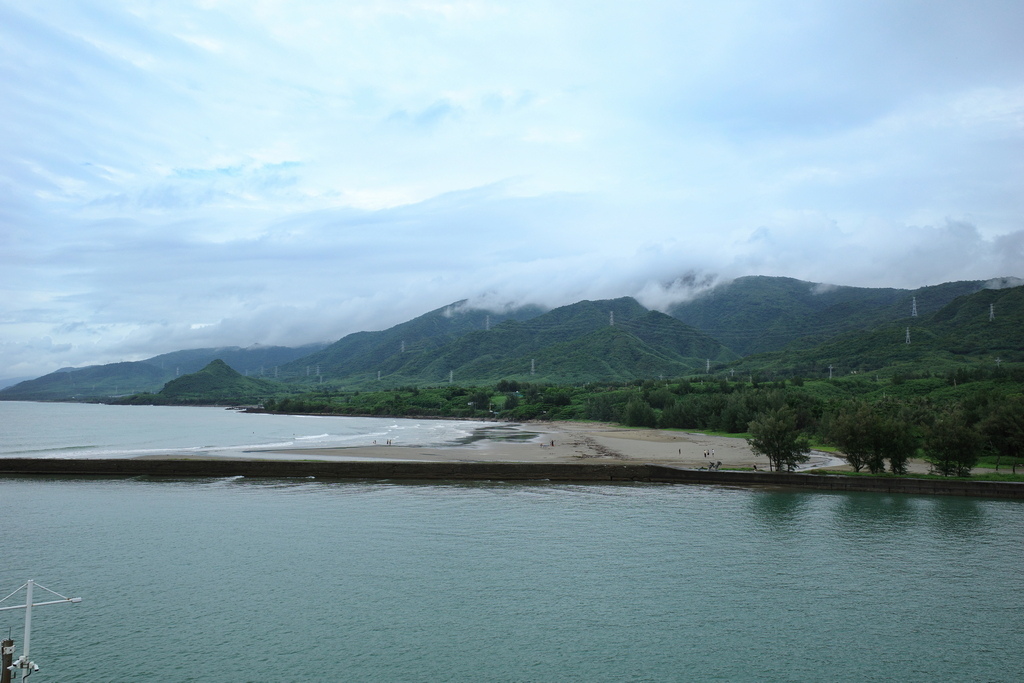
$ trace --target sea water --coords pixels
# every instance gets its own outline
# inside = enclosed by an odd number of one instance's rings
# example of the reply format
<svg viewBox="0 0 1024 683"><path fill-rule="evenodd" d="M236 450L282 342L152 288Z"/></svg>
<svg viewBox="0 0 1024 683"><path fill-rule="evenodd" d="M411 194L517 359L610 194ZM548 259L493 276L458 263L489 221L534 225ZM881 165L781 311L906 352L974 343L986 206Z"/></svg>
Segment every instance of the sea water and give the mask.
<svg viewBox="0 0 1024 683"><path fill-rule="evenodd" d="M32 658L43 668L33 681L454 681L725 681L934 680L1017 681L1024 678L1020 568L1024 506L1015 502L945 497L788 492L671 485L581 485L349 483L299 480L192 479L188 480L9 478L0 480L0 539L5 550L0 582L12 590L29 578L82 603L38 607L33 615ZM0 612L0 629L21 641L22 612Z"/></svg>
<svg viewBox="0 0 1024 683"><path fill-rule="evenodd" d="M741 681L904 680L1018 681L1024 678L1024 592L1020 589L1024 504L1015 501L929 496L804 492L683 485L575 485L488 483L329 482L312 479L255 480L239 478L121 479L0 477L0 592L9 593L28 579L83 602L40 607L34 610L31 657L42 667L32 681L433 681ZM0 630L21 644L22 612L0 612Z"/></svg>
<svg viewBox="0 0 1024 683"><path fill-rule="evenodd" d="M94 404L10 402L0 401L0 457L115 458L155 455L188 456L270 457L280 459L287 457L287 449L382 445L390 441L395 446L421 445L428 446L451 445L470 440L475 430L494 424L475 421L294 415L254 414L214 407L118 406ZM322 460L339 459L324 454Z"/></svg>

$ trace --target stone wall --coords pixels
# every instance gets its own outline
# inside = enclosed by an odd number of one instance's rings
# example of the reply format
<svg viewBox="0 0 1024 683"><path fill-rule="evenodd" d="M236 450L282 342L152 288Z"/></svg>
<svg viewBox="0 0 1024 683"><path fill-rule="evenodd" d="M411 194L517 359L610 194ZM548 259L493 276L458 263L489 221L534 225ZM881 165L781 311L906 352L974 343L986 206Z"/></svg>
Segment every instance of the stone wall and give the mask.
<svg viewBox="0 0 1024 683"><path fill-rule="evenodd" d="M270 478L313 477L325 479L398 480L434 481L441 480L591 482L628 481L798 488L825 490L972 496L1024 499L1024 483L807 474L697 470L649 464L511 463L474 462L326 461L135 459L66 459L10 458L0 460L0 476L91 476L218 477L237 476Z"/></svg>

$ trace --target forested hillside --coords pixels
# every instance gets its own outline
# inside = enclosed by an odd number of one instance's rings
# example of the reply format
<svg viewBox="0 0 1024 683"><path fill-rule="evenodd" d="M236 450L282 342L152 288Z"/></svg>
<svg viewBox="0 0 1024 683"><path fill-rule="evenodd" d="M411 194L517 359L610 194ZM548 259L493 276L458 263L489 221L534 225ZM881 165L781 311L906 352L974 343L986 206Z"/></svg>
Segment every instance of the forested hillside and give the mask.
<svg viewBox="0 0 1024 683"><path fill-rule="evenodd" d="M715 338L741 356L780 350L794 343L809 347L846 332L868 330L910 318L915 305L919 316L933 313L957 297L976 292L986 285L981 281L955 282L912 290L852 287L821 284L780 277L753 276L743 277L711 289L692 300L675 305L668 310L669 314Z"/></svg>
<svg viewBox="0 0 1024 683"><path fill-rule="evenodd" d="M140 394L118 401L122 403L184 405L196 404L205 405L219 405L260 404L273 397L286 392L283 385L275 382L244 376L228 366L224 361L218 359L211 362L201 370L175 379L169 382L156 394Z"/></svg>
<svg viewBox="0 0 1024 683"><path fill-rule="evenodd" d="M65 368L38 378L24 381L0 390L0 400L51 401L76 401L101 400L111 397L144 392L158 392L169 380L199 370L218 358L240 373L256 376L273 376L276 367L320 349L322 344L297 347L266 346L207 348L180 351L159 355L142 361L117 363L79 368Z"/></svg>
<svg viewBox="0 0 1024 683"><path fill-rule="evenodd" d="M585 301L555 309L525 320L508 320L487 330L472 331L435 348L403 350L392 346L389 354L375 357L376 364L366 365L367 356L331 367L332 379L345 384L373 382L379 377L390 385L436 383L456 378L463 382L478 383L494 382L503 378L553 382L616 381L646 376L671 376L692 372L708 363L733 360L737 357L712 338L664 314L647 310L630 297L605 301Z"/></svg>
<svg viewBox="0 0 1024 683"><path fill-rule="evenodd" d="M283 366L280 371L282 377L294 378L298 381L319 382L319 377L374 376L385 367L395 367L394 358L405 354L418 355L430 352L474 331L486 330L507 320L528 320L544 312L538 306L525 306L501 312L492 312L470 306L467 301L460 301L429 312L414 319L382 331L352 333L323 349Z"/></svg>
<svg viewBox="0 0 1024 683"><path fill-rule="evenodd" d="M1019 280L954 282L912 290L842 287L774 277L747 277L719 286L688 302L671 307L670 315L648 310L631 298L579 302L545 311L535 305L490 312L460 301L382 331L352 333L332 344L298 348L270 347L199 349L164 354L144 361L63 370L0 390L0 400L100 400L133 393L156 393L168 381L219 360L242 374L282 382L277 392L301 393L314 387L379 388L452 382L481 385L504 380L572 384L693 376L762 378L799 377L810 379L854 373L914 375L973 369L976 365L1023 362L1019 330L1024 326Z"/></svg>
<svg viewBox="0 0 1024 683"><path fill-rule="evenodd" d="M744 373L758 372L770 375L816 377L832 375L853 373L912 374L943 373L1005 363L1024 363L1024 286L1004 289L985 289L957 298L935 312L875 326L869 330L841 334L815 346L792 345L783 351L752 356L735 363L732 370Z"/></svg>

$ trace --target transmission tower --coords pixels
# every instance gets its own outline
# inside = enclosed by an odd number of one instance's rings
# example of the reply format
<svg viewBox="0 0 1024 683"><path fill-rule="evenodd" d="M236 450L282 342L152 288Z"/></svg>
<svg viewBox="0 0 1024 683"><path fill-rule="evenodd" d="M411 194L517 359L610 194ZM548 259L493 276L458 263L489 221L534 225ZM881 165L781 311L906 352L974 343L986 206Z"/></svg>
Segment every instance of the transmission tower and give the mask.
<svg viewBox="0 0 1024 683"><path fill-rule="evenodd" d="M911 317L918 317L916 301L916 297L912 297L912 306Z"/></svg>
<svg viewBox="0 0 1024 683"><path fill-rule="evenodd" d="M609 313L610 317L610 323L609 321L610 326L614 326L614 311L610 311Z"/></svg>
<svg viewBox="0 0 1024 683"><path fill-rule="evenodd" d="M531 359L531 375L534 375L535 373L535 359Z"/></svg>
<svg viewBox="0 0 1024 683"><path fill-rule="evenodd" d="M905 343L909 345L911 343L909 327L908 328L907 326L906 331Z"/></svg>
<svg viewBox="0 0 1024 683"><path fill-rule="evenodd" d="M990 309L989 320L992 321L994 320L994 303L990 303Z"/></svg>

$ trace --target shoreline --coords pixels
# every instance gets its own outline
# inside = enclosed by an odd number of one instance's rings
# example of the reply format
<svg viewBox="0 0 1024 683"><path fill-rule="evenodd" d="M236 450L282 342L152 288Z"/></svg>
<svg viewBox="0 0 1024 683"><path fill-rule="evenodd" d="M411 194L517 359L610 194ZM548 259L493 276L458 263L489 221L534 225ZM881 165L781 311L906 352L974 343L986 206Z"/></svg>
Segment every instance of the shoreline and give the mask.
<svg viewBox="0 0 1024 683"><path fill-rule="evenodd" d="M493 463L545 463L624 464L645 463L700 470L720 462L722 469L768 471L768 458L753 453L745 438L666 429L626 427L612 423L572 421L502 422L480 419L484 424L456 442L436 444L397 443L369 444L353 446L253 448L238 451L238 455L213 454L191 455L152 454L131 458L138 460L275 460L290 461L315 459L326 462ZM797 468L796 473L825 469L833 473L854 472L844 459L832 453L812 449L808 462ZM909 474L928 474L929 464L920 460L911 460L908 469Z"/></svg>
<svg viewBox="0 0 1024 683"><path fill-rule="evenodd" d="M410 462L579 463L590 464L613 463L645 463L699 469L721 462L721 467L768 470L768 458L753 453L745 439L737 437L714 436L701 433L647 428L630 428L608 423L556 422L505 423L479 428L462 444L427 445L394 443L363 446L263 449L245 451L260 456L282 455L291 458L297 455L327 459ZM824 467L835 469L845 466L845 460L821 451L813 451L810 460L800 471Z"/></svg>

